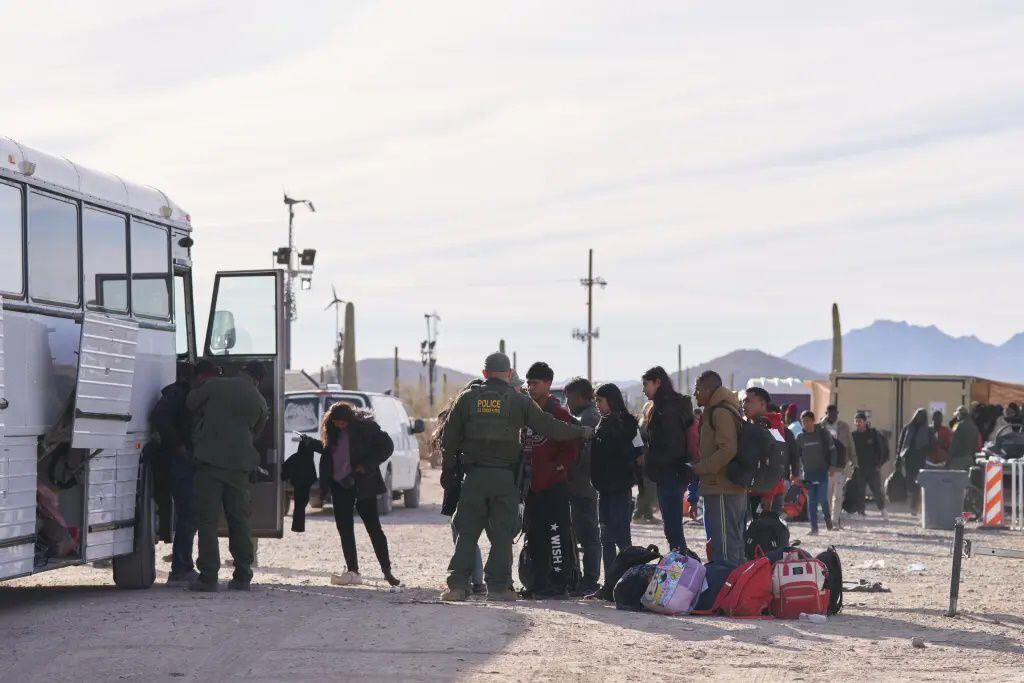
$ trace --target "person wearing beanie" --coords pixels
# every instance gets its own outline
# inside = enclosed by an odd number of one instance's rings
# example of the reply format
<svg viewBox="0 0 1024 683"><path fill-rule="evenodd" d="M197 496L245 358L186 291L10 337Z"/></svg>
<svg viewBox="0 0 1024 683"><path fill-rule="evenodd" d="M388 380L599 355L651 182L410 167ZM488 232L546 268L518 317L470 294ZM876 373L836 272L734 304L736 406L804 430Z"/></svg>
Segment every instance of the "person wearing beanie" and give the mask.
<svg viewBox="0 0 1024 683"><path fill-rule="evenodd" d="M492 547L483 570L490 600L515 600L518 596L511 590L512 547L519 524L520 495L517 479L521 454L520 430L525 427L547 438L570 440L592 438L593 428L567 423L545 412L527 396L515 390L509 383L513 372L509 358L504 353L492 353L485 361L483 374L486 380L483 384L469 387L459 395L448 416L441 439L442 455L441 485L446 490L462 485L453 521L457 534L456 548L448 568L447 589L440 597L445 601L463 601L468 598L476 548L480 535L486 530ZM458 467L460 461L465 472L465 479L461 479Z"/></svg>
<svg viewBox="0 0 1024 683"><path fill-rule="evenodd" d="M863 480L865 485L870 491L883 520L889 520L885 507L886 503L880 473L881 467L888 459L888 445L883 435L871 426L866 412L860 411L855 414L855 424L852 438L858 457L857 473Z"/></svg>

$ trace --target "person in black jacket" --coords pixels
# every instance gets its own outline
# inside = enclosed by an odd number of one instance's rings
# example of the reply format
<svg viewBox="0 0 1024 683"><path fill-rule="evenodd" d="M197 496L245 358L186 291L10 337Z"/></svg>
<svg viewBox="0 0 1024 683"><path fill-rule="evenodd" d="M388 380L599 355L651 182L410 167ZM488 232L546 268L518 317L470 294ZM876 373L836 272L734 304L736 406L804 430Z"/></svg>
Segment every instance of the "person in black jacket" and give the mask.
<svg viewBox="0 0 1024 683"><path fill-rule="evenodd" d="M678 393L673 389L670 378L662 367L657 366L648 370L642 377L644 394L653 402L648 428L649 436L644 464L646 476L655 482L666 538L671 549L686 550L686 545L682 527L682 508L685 489L694 475L689 463L686 432L693 423L692 403L689 398Z"/></svg>
<svg viewBox="0 0 1024 683"><path fill-rule="evenodd" d="M888 517L885 507L885 498L880 473L881 466L889 459L888 447L883 436L869 423L867 413L862 411L855 414L855 429L852 434L852 438L857 456L857 471L864 483L870 490L883 520L888 521Z"/></svg>
<svg viewBox="0 0 1024 683"><path fill-rule="evenodd" d="M345 573L331 576L334 585L356 585L361 583L355 540L353 509L357 510L368 534L385 578L391 586L397 586L401 583L392 573L387 539L381 526L377 506L377 497L387 491L379 468L392 454L394 446L391 438L372 418L356 410L347 403L337 402L326 411L321 424L321 436L320 440L304 437L315 451L323 454L320 464L320 491L331 490L335 517L346 565Z"/></svg>
<svg viewBox="0 0 1024 683"><path fill-rule="evenodd" d="M193 385L207 378L219 375L221 369L209 360L199 360L191 372L191 376L164 387L151 415L152 430L157 434L157 453L155 470L163 481L160 486L168 495L159 497L158 514L161 528L168 527L160 535L165 538L170 535L170 503L173 502L174 522L170 572L167 581L169 585L188 585L198 577L193 558L193 547L197 530L193 497L193 483L194 467L192 443L192 421L186 402Z"/></svg>
<svg viewBox="0 0 1024 683"><path fill-rule="evenodd" d="M630 523L633 509L632 488L637 483L634 466L635 460L642 450L637 421L628 411L619 388L614 384L605 384L596 389L597 408L601 416L591 447L590 480L598 493L598 513L604 570L606 582L617 554L631 545Z"/></svg>

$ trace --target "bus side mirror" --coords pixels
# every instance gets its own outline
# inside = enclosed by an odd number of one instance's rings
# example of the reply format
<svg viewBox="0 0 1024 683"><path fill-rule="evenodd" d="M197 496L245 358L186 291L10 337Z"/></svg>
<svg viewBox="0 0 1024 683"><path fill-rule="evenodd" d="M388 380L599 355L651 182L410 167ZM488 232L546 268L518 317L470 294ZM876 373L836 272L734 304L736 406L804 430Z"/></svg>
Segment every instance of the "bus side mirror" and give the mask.
<svg viewBox="0 0 1024 683"><path fill-rule="evenodd" d="M425 429L424 420L416 418L418 419L413 420L412 424L410 427L410 433L414 435L417 434L423 433Z"/></svg>
<svg viewBox="0 0 1024 683"><path fill-rule="evenodd" d="M236 333L233 315L230 311L215 311L212 326L212 331L210 341L210 348L214 351L226 351L232 349L236 343Z"/></svg>

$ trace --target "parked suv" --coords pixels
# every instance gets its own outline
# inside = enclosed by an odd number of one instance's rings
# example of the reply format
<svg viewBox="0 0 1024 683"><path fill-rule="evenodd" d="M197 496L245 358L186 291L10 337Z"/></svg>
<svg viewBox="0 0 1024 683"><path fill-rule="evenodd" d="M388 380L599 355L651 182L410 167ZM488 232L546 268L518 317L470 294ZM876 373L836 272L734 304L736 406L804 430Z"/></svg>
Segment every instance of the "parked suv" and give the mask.
<svg viewBox="0 0 1024 683"><path fill-rule="evenodd" d="M342 401L371 412L383 431L387 432L394 443L394 451L391 457L380 466L387 491L378 498L378 510L383 515L390 513L395 500L402 499L407 508L419 507L421 483L419 444L414 436L424 430L423 420L410 419L403 404L396 398L385 394L344 390L336 385L328 385L326 389L295 391L285 393L284 423L287 458L297 447L299 439L293 431L319 439L319 426L325 410L335 402ZM315 484L310 496L315 507L322 506L326 495ZM319 473L320 454L314 454L316 466Z"/></svg>

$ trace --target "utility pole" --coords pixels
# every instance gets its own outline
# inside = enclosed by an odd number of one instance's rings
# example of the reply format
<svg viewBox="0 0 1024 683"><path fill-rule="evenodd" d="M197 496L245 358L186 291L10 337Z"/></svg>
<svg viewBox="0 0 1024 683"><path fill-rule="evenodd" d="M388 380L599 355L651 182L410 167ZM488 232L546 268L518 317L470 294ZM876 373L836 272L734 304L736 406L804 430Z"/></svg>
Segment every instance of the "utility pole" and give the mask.
<svg viewBox="0 0 1024 683"><path fill-rule="evenodd" d="M588 276L580 280L581 284L587 289L587 330L577 329L573 331L573 338L583 341L587 344L587 380L593 382L592 363L592 343L594 339L599 338L600 330L593 327L593 288L595 284L603 288L607 286L607 282L601 277L595 278L593 272L593 249L588 249Z"/></svg>
<svg viewBox="0 0 1024 683"><path fill-rule="evenodd" d="M499 343L499 352L503 354L506 353L506 347L505 340L500 338Z"/></svg>
<svg viewBox="0 0 1024 683"><path fill-rule="evenodd" d="M513 352L512 360L513 370L517 370L517 352Z"/></svg>
<svg viewBox="0 0 1024 683"><path fill-rule="evenodd" d="M428 400L431 411L433 411L435 401L434 394L436 359L437 325L440 320L440 316L436 312L424 314L427 335L425 340L421 341L421 361L423 366L427 368L427 378Z"/></svg>
<svg viewBox="0 0 1024 683"><path fill-rule="evenodd" d="M325 307L325 311L333 307L335 308L336 330L334 352L334 364L337 382L341 385L342 379L342 352L344 344L344 337L341 331L340 320L340 305L347 303L337 296L336 289L332 283L332 300Z"/></svg>
<svg viewBox="0 0 1024 683"><path fill-rule="evenodd" d="M285 192L283 201L288 208L289 215L288 226L288 243L286 247L278 248L274 253L276 264L285 266L285 308L288 323L286 333L287 342L286 367L290 369L291 357L291 336L292 322L297 319L297 309L295 300L294 283L295 278L300 278L301 289L306 290L311 289L311 280L316 254L316 249L305 249L299 252L294 244L294 205L299 204L305 205L311 213L315 213L315 208L311 200L291 199Z"/></svg>
<svg viewBox="0 0 1024 683"><path fill-rule="evenodd" d="M681 393L685 393L683 382L682 359L682 348L680 343L677 347L677 379L676 381L677 385L676 389Z"/></svg>
<svg viewBox="0 0 1024 683"><path fill-rule="evenodd" d="M400 388L399 379L399 351L397 345L394 349L394 369L393 392L394 397L398 397Z"/></svg>

